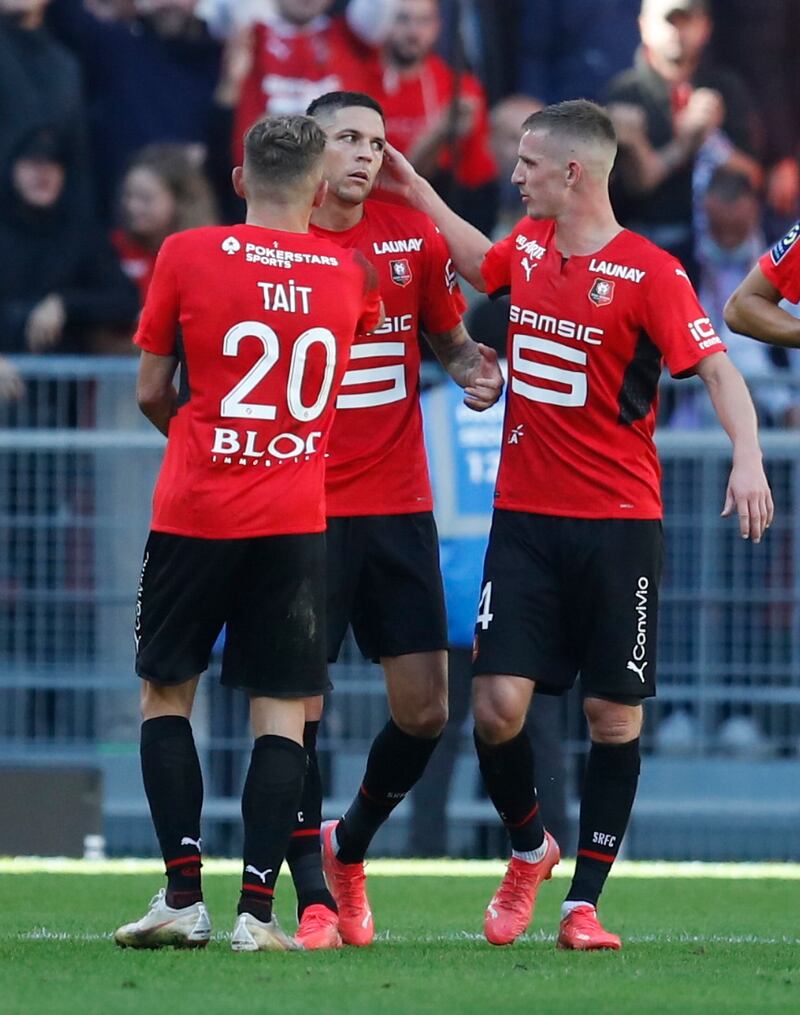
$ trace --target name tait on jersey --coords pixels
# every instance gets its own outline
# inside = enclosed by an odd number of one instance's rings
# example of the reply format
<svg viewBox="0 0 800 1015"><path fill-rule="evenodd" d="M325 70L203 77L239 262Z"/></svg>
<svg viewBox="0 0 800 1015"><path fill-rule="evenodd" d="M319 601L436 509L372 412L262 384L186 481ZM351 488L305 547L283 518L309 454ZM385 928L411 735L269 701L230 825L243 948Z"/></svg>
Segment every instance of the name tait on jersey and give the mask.
<svg viewBox="0 0 800 1015"><path fill-rule="evenodd" d="M299 286L291 279L286 283L275 283L261 282L257 283L263 294L264 310L281 311L293 314L301 313L306 315L310 313L310 296L313 289L309 286Z"/></svg>
<svg viewBox="0 0 800 1015"><path fill-rule="evenodd" d="M560 319L511 304L509 318L511 322L530 327L542 334L548 334L555 335L561 338L571 339L593 345L600 346L604 335L604 329L586 325L565 319Z"/></svg>
<svg viewBox="0 0 800 1015"><path fill-rule="evenodd" d="M642 281L646 274L644 270L617 264L604 260L598 260L592 257L589 267L589 272L601 274L634 282L638 284Z"/></svg>

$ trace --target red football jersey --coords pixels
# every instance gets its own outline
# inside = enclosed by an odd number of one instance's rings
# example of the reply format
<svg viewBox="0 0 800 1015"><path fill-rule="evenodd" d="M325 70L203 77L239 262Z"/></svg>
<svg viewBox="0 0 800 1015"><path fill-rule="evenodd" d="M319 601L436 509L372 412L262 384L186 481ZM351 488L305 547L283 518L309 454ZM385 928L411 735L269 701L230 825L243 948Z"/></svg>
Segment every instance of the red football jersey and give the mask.
<svg viewBox="0 0 800 1015"><path fill-rule="evenodd" d="M455 73L439 56L432 54L425 60L418 74L402 76L388 69L383 71L376 95L384 109L387 139L406 155L419 137L439 119L452 98L455 84ZM479 81L470 74L464 74L459 81L462 95L474 100L479 107L473 131L455 143L454 151L444 152L439 164L443 170L453 165L457 181L468 187L477 187L496 179L498 170L489 142L489 126L485 93Z"/></svg>
<svg viewBox="0 0 800 1015"><path fill-rule="evenodd" d="M663 359L673 376L692 372L701 359L724 349L678 260L640 236L625 229L594 255L562 257L556 246L553 220L533 221L526 216L511 235L488 250L482 269L489 294L511 290L508 348L509 380L502 452L494 505L505 509L572 517L656 519L661 517L660 468L653 439L657 404L657 385Z"/></svg>
<svg viewBox="0 0 800 1015"><path fill-rule="evenodd" d="M352 33L343 15L335 18L319 17L301 28L275 15L255 25L252 69L244 83L235 114L233 141L233 156L236 164L241 163L243 134L256 120L265 115L296 114L303 113L313 99L329 91L348 90L369 92L378 70L378 53Z"/></svg>
<svg viewBox="0 0 800 1015"><path fill-rule="evenodd" d="M800 222L797 222L781 240L759 259L759 266L767 279L781 293L782 297L792 303L800 302L800 243L797 242L800 237Z"/></svg>
<svg viewBox="0 0 800 1015"><path fill-rule="evenodd" d="M140 304L144 304L155 266L156 256L153 252L141 246L123 229L117 229L112 232L110 238L113 246L119 255L121 267L126 276L138 286L140 298Z"/></svg>
<svg viewBox="0 0 800 1015"><path fill-rule="evenodd" d="M143 349L161 356L178 356L181 366L179 409L170 424L166 452L154 494L152 529L195 537L220 539L323 531L325 527L324 458L337 392L344 374L355 331L373 329L380 319L380 299L373 270L360 256L313 236L244 225L195 229L173 235L162 246L135 340Z"/></svg>
<svg viewBox="0 0 800 1015"><path fill-rule="evenodd" d="M380 328L368 336L360 336L352 348L350 365L344 377L328 449L327 468L327 508L329 516L412 513L431 510L432 504L419 401L420 327L435 335L457 327L465 307L446 245L430 218L418 211L368 199L360 223L347 231L333 232L311 225L315 234L361 252L377 270L386 319Z"/></svg>

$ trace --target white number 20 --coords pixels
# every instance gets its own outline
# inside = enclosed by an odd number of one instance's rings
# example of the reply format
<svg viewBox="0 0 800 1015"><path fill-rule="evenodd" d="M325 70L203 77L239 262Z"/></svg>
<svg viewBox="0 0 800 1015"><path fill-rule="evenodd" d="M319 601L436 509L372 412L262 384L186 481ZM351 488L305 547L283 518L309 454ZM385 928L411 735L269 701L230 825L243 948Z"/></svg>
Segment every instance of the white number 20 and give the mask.
<svg viewBox="0 0 800 1015"><path fill-rule="evenodd" d="M336 344L334 335L326 328L315 327L307 330L299 336L293 347L287 387L287 403L291 415L300 422L308 422L317 418L325 408L331 390L336 361ZM230 328L223 340L223 356L237 357L241 341L246 338L257 338L263 346L263 353L252 367L221 401L220 411L221 417L269 420L276 419L278 409L275 405L244 401L247 397L272 369L280 358L280 344L275 330L262 322L244 321ZM318 343L324 347L326 359L324 373L317 396L309 406L303 402L302 388L309 348Z"/></svg>
<svg viewBox="0 0 800 1015"><path fill-rule="evenodd" d="M585 351L543 338L519 334L514 334L512 346L512 360L513 374L511 384L512 391L530 400L555 405L572 407L585 405L587 398L587 379L585 371L552 366L522 356L523 351L544 353L552 357L585 367L587 362L587 355ZM564 391L529 383L521 379L518 374L548 380L564 386L569 390Z"/></svg>

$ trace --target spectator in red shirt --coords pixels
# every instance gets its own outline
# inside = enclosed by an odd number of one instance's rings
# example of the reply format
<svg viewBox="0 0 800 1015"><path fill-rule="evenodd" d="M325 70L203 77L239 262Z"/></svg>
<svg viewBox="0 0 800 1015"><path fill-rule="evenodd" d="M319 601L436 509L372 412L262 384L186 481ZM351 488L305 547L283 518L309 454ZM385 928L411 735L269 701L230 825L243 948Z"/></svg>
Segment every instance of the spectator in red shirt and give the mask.
<svg viewBox="0 0 800 1015"><path fill-rule="evenodd" d="M377 74L378 47L386 36L398 0L350 0L343 15L328 16L334 0L275 0L273 13L265 14L259 22L231 36L215 101L220 105L236 106L233 133L233 164L241 163L242 135L254 121L265 114L300 114L319 94L340 89L368 91Z"/></svg>
<svg viewBox="0 0 800 1015"><path fill-rule="evenodd" d="M439 0L399 0L399 9L384 50L379 99L386 113L387 136L395 147L408 156L419 173L429 179L438 190L447 192L451 204L461 215L487 231L491 229L495 215L497 168L489 143L489 123L485 93L477 78L450 66L434 52L441 30Z"/></svg>
<svg viewBox="0 0 800 1015"><path fill-rule="evenodd" d="M218 216L210 186L188 146L177 144L158 144L145 147L135 156L123 178L120 203L121 225L111 233L111 240L120 258L123 271L138 287L142 306L146 296L159 248L166 237L177 231L217 223Z"/></svg>

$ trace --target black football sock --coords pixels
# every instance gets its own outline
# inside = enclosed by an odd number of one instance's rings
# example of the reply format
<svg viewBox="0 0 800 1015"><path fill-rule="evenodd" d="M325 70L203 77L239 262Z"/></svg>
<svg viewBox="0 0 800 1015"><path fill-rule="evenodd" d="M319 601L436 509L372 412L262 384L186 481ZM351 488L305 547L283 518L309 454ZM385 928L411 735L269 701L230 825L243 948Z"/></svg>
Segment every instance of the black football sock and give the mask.
<svg viewBox="0 0 800 1015"><path fill-rule="evenodd" d="M255 739L242 797L242 812L244 824L243 877L238 913L248 912L265 923L271 919L275 883L284 858L300 801L307 754L302 746L287 738L266 734Z"/></svg>
<svg viewBox="0 0 800 1015"><path fill-rule="evenodd" d="M143 780L153 822L164 860L168 879L166 901L172 908L184 908L202 899L200 822L203 797L202 774L189 720L181 716L171 715L148 719L142 723L140 737L140 755Z"/></svg>
<svg viewBox="0 0 800 1015"><path fill-rule="evenodd" d="M532 852L541 847L544 840L545 831L540 815L535 783L533 750L527 729L523 727L520 733L509 741L496 745L489 745L482 741L475 730L474 738L481 773L488 793L508 833L513 850L519 852Z"/></svg>
<svg viewBox="0 0 800 1015"><path fill-rule="evenodd" d="M286 857L291 873L297 896L297 914L299 919L308 905L321 904L336 912L337 908L324 880L321 861L320 834L322 799L322 787L316 748L319 721L309 721L305 723L303 736L307 759L307 764L302 796Z"/></svg>
<svg viewBox="0 0 800 1015"><path fill-rule="evenodd" d="M640 744L638 738L623 744L608 744L592 743L586 767L580 812L579 835L576 865L572 883L566 901L584 901L596 905L620 846L629 820L636 792L640 768Z"/></svg>
<svg viewBox="0 0 800 1015"><path fill-rule="evenodd" d="M337 857L343 863L362 862L370 843L379 828L420 778L440 738L421 738L406 734L391 718L374 740L368 758L365 775L358 794L336 829Z"/></svg>

